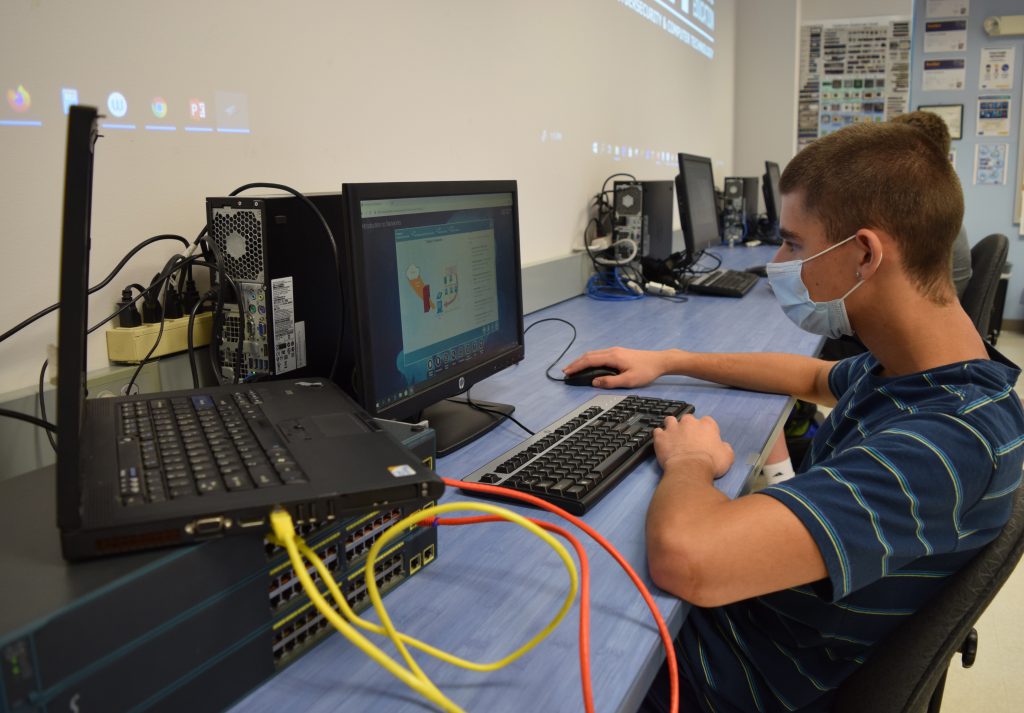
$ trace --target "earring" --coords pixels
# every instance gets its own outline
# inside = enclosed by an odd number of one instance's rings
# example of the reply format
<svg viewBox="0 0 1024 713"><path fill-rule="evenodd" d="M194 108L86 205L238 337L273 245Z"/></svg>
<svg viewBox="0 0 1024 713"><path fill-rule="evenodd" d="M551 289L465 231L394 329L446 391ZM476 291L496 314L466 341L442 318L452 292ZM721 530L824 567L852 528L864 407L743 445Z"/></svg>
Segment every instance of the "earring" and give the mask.
<svg viewBox="0 0 1024 713"><path fill-rule="evenodd" d="M861 274L858 270L855 274L855 276L858 280L859 279L861 278Z"/></svg>

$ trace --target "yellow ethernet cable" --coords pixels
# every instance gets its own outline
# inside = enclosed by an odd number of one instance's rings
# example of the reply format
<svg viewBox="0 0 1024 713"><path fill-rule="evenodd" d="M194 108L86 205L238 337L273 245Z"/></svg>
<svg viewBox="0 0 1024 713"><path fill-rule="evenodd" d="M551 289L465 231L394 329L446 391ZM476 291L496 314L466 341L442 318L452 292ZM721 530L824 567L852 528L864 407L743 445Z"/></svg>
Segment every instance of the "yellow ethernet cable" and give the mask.
<svg viewBox="0 0 1024 713"><path fill-rule="evenodd" d="M578 590L578 575L575 564L563 546L551 535L525 518L504 508L484 503L450 503L420 510L408 516L385 531L370 550L365 567L367 593L384 626L365 621L355 614L327 568L313 551L296 537L287 513L275 519L276 513L271 517L275 535L287 549L296 571L305 574L299 579L318 609L334 623L337 629L387 670L432 702L447 710L446 704L453 705L426 676L406 649L407 644L452 665L475 671L493 671L508 665L536 646L555 629L570 609ZM375 580L374 565L383 547L417 522L450 512L466 510L493 514L520 525L539 537L551 547L565 564L570 577L570 589L563 604L548 625L521 647L500 660L488 663L478 663L463 659L397 631L385 609ZM337 626L336 620L341 618L327 603L316 589L297 555L292 557L293 550L297 550L315 566L345 617L364 629L389 636L409 666L411 672L404 669L360 635L345 622L346 627ZM375 650L379 656L370 654L350 632ZM409 675L420 685L409 683Z"/></svg>
<svg viewBox="0 0 1024 713"><path fill-rule="evenodd" d="M305 591L319 612L325 616L339 632L370 658L412 689L443 710L453 713L465 713L462 709L441 694L431 682L425 681L402 667L389 656L368 640L339 615L320 594L302 563L296 543L297 538L290 515L285 510L275 510L270 517L272 530L279 541L286 549L298 577Z"/></svg>
<svg viewBox="0 0 1024 713"><path fill-rule="evenodd" d="M444 651L401 632L397 632L398 637L402 642L451 665L479 672L493 671L502 668L520 657L534 647L549 634L560 622L575 598L575 589L568 594L566 602L553 620L535 637L514 652L499 660L487 663L469 661ZM310 548L300 541L298 547L303 556L316 567L332 596L337 602L342 613L349 621L366 630L378 634L387 635L387 629L383 626L367 621L355 614L333 579L332 575ZM480 504L454 503L464 510L481 510ZM410 518L416 522L426 519L423 514L431 511L424 510L415 512ZM400 528L400 522L392 527ZM571 572L576 572L574 564Z"/></svg>

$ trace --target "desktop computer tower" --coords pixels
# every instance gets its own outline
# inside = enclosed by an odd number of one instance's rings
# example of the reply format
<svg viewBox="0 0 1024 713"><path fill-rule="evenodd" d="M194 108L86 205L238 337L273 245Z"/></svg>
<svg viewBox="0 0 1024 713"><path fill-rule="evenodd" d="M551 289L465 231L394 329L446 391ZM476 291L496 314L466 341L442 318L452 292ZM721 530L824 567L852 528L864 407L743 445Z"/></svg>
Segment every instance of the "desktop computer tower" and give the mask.
<svg viewBox="0 0 1024 713"><path fill-rule="evenodd" d="M46 711L155 711L203 713L223 710L325 640L334 631L307 599L284 552L266 541L262 532L210 540L196 545L119 556L72 564L62 560L55 511L55 482L52 469L46 469L0 482L0 516L19 537L0 540L0 569L5 585L0 595L0 713L42 713ZM306 542L323 558L350 605L358 612L369 607L363 574L370 545L393 523L431 503L425 500L385 506L372 512L332 521L295 521ZM385 596L437 558L437 527L413 527L391 543L376 561L375 578ZM404 424L381 422L381 426L427 464L434 463L434 431Z"/></svg>
<svg viewBox="0 0 1024 713"><path fill-rule="evenodd" d="M214 250L228 278L225 288L230 295L237 288L234 298L226 301L220 319L215 319L214 346L222 377L230 380L281 375L329 375L342 325L338 264L326 230L315 212L302 200L289 194L257 198L229 197L207 197L207 218ZM340 192L306 196L324 218L340 251L342 225Z"/></svg>
<svg viewBox="0 0 1024 713"><path fill-rule="evenodd" d="M738 224L745 224L747 239L753 239L756 235L758 223L759 192L759 181L757 177L727 177L724 183L724 202L722 216L723 235L728 239L731 226Z"/></svg>
<svg viewBox="0 0 1024 713"><path fill-rule="evenodd" d="M642 184L638 182L626 181L616 181L614 185L613 200L613 207L612 240L614 245L619 241L625 239L631 240L635 244L638 258L642 252L644 194ZM628 258L628 251L616 249L617 258L624 252Z"/></svg>
<svg viewBox="0 0 1024 713"><path fill-rule="evenodd" d="M745 210L744 182L743 178L727 177L724 181L724 195L722 215L722 234L723 240L731 244L740 240L747 234L747 224Z"/></svg>
<svg viewBox="0 0 1024 713"><path fill-rule="evenodd" d="M639 225L633 229L639 231L640 239L637 257L651 257L662 261L672 254L672 231L674 196L673 191L673 180L659 180L657 181L626 182L616 181L616 206L618 206L619 186L639 186L641 199Z"/></svg>

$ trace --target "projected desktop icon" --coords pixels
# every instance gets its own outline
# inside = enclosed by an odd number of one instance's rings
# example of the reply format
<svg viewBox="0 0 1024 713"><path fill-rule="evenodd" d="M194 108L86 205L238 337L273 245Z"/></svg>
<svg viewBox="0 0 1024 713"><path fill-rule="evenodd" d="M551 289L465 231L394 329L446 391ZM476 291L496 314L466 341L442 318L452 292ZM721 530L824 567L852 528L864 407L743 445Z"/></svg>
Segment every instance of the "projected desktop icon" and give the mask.
<svg viewBox="0 0 1024 713"><path fill-rule="evenodd" d="M63 113L68 116L70 109L70 107L79 103L79 99L78 90L73 88L61 88L61 98Z"/></svg>
<svg viewBox="0 0 1024 713"><path fill-rule="evenodd" d="M154 97L151 103L151 107L150 107L154 117L160 119L166 117L168 110L167 102L161 97Z"/></svg>
<svg viewBox="0 0 1024 713"><path fill-rule="evenodd" d="M206 103L198 99L190 99L189 101L190 117L194 120L200 121L207 119L207 114Z"/></svg>
<svg viewBox="0 0 1024 713"><path fill-rule="evenodd" d="M227 133L249 133L249 121L246 94L237 92L216 91L215 97L217 131Z"/></svg>
<svg viewBox="0 0 1024 713"><path fill-rule="evenodd" d="M122 118L127 114L128 108L128 103L124 95L115 91L108 96L107 103L107 107L113 117Z"/></svg>
<svg viewBox="0 0 1024 713"><path fill-rule="evenodd" d="M28 111L31 106L31 98L30 94L23 85L19 85L16 89L7 89L7 101L12 110L18 113L24 113Z"/></svg>

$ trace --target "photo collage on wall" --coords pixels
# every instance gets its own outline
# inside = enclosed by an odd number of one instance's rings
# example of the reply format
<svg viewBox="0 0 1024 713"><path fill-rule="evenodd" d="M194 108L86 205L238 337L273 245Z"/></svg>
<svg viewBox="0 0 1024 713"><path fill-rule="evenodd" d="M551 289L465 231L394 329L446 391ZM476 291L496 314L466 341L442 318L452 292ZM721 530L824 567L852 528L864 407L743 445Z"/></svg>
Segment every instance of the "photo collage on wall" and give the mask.
<svg viewBox="0 0 1024 713"><path fill-rule="evenodd" d="M882 121L907 111L910 62L910 18L878 18L880 19L804 24L801 29L801 43L798 118L798 150L812 141L853 123Z"/></svg>

